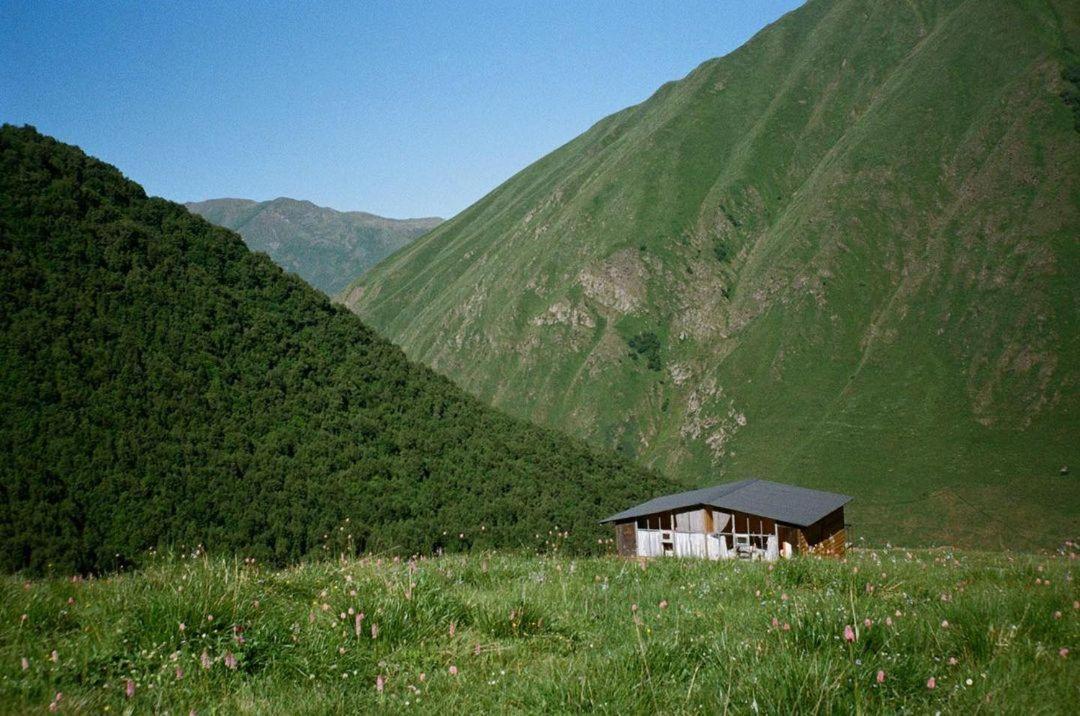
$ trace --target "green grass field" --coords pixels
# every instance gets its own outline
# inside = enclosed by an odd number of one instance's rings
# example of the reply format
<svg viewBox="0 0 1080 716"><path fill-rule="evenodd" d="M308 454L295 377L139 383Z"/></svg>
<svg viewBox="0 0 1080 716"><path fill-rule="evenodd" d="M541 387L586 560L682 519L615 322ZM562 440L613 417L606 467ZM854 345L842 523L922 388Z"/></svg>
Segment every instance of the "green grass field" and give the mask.
<svg viewBox="0 0 1080 716"><path fill-rule="evenodd" d="M1053 555L1027 555L893 549L856 551L844 561L801 558L777 564L659 560L644 564L620 559L485 553L406 561L374 558L320 562L275 572L237 560L201 557L160 559L138 573L89 580L4 578L0 585L0 711L35 712L54 706L61 712L284 713L428 712L789 713L1075 713L1080 700L1080 591L1073 579L1078 553L1069 545Z"/></svg>

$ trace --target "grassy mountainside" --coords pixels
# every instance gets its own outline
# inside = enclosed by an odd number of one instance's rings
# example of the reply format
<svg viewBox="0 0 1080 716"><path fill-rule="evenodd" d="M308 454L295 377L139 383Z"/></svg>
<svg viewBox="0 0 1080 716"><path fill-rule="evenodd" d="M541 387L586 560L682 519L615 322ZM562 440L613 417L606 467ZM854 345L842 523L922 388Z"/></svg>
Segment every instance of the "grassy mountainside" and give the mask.
<svg viewBox="0 0 1080 716"><path fill-rule="evenodd" d="M0 456L0 568L77 571L112 568L138 561L149 547L203 545L223 553L232 549L278 563L327 550L391 549L409 552L477 545L536 545L555 522L578 549L597 549L598 518L666 487L666 481L613 455L598 455L580 442L497 413L406 356L320 293L247 248L236 234L213 226L174 203L150 197L115 169L31 129L0 127Z"/></svg>
<svg viewBox="0 0 1080 716"><path fill-rule="evenodd" d="M265 252L279 265L329 295L335 294L377 262L439 224L442 219L432 218L396 220L361 212L342 212L287 197L259 203L244 199L215 199L184 204L189 210L202 216L212 223L237 231L251 250Z"/></svg>
<svg viewBox="0 0 1080 716"><path fill-rule="evenodd" d="M43 709L58 698L61 712L280 713L609 713L613 714L942 713L1073 714L1080 697L1080 599L1069 558L940 551L859 551L845 563L805 558L777 564L658 560L644 566L618 559L480 553L403 563L375 559L324 562L277 573L235 561L207 559L165 561L133 574L95 581L0 579L0 710L25 713Z"/></svg>
<svg viewBox="0 0 1080 716"><path fill-rule="evenodd" d="M1080 241L1080 123L1076 125L1080 5L1056 0L918 0L883 3L866 0L810 0L729 55L709 61L540 160L425 237L387 259L340 296L345 303L406 351L496 406L567 431L699 484L749 474L857 495L849 515L859 534L883 540L1017 546L1048 544L1073 531L1080 514L1080 493L1059 468L1080 469Z"/></svg>

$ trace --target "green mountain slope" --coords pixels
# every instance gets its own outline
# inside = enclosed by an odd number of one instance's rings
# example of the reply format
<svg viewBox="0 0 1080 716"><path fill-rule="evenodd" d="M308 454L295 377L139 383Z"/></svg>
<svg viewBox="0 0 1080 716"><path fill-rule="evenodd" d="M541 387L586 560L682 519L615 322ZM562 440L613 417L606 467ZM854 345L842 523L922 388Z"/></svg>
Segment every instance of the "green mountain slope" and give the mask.
<svg viewBox="0 0 1080 716"><path fill-rule="evenodd" d="M1080 335L1077 318L1080 301L1080 135L1076 121L1080 4L1054 0L917 0L883 3L866 0L811 0L726 57L708 61L642 103L604 119L578 138L530 166L450 221L380 264L341 296L347 305L407 351L495 405L590 440L697 483L748 473L857 495L850 514L857 535L881 539L1031 547L1075 532L1080 504L1072 479L1058 476L1063 464L1080 470Z"/></svg>
<svg viewBox="0 0 1080 716"><path fill-rule="evenodd" d="M245 246L239 237L161 199L150 198L113 168L27 128L0 127L0 456L0 569L96 570L139 561L144 549L161 546L237 550L281 563L306 554L364 549L427 550L475 545L543 547L553 530L571 531L560 543L594 551L602 531L595 520L668 486L661 478L612 455L601 455L563 435L531 426L486 407L370 331L356 317Z"/></svg>
<svg viewBox="0 0 1080 716"><path fill-rule="evenodd" d="M281 267L296 274L328 295L336 294L373 265L439 224L442 219L432 218L396 220L361 212L342 212L289 198L280 198L260 203L244 199L215 199L184 204L188 209L213 223L238 232L251 250L265 252Z"/></svg>

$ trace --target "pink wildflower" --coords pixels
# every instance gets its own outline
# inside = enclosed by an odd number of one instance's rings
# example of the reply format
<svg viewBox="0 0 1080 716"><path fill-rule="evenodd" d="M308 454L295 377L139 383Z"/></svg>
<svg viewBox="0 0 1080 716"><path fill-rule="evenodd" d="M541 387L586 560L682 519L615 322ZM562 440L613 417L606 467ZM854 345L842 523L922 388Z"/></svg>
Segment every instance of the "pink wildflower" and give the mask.
<svg viewBox="0 0 1080 716"><path fill-rule="evenodd" d="M1065 658L1067 657L1069 653L1069 649L1065 647L1061 647L1059 651L1059 654L1061 658Z"/></svg>
<svg viewBox="0 0 1080 716"><path fill-rule="evenodd" d="M631 611L633 612L637 612L638 610L638 605L635 603L631 605Z"/></svg>
<svg viewBox="0 0 1080 716"><path fill-rule="evenodd" d="M186 629L185 623L181 622L180 622L178 626L178 630L183 633Z"/></svg>
<svg viewBox="0 0 1080 716"><path fill-rule="evenodd" d="M934 677L930 677L927 681L926 686L929 689L935 689L936 687L936 680Z"/></svg>
<svg viewBox="0 0 1080 716"><path fill-rule="evenodd" d="M660 601L659 606L660 609L666 609L668 606L668 602L666 599Z"/></svg>
<svg viewBox="0 0 1080 716"><path fill-rule="evenodd" d="M892 626L893 622L891 617L887 617L886 620L886 626Z"/></svg>
<svg viewBox="0 0 1080 716"><path fill-rule="evenodd" d="M854 631L850 625L845 625L844 632L844 640L848 642L853 642L857 639Z"/></svg>
<svg viewBox="0 0 1080 716"><path fill-rule="evenodd" d="M950 656L948 660L948 664L951 666L955 666L958 662L957 658L953 656Z"/></svg>
<svg viewBox="0 0 1080 716"><path fill-rule="evenodd" d="M879 684L884 683L885 679L885 670L878 670L876 677L876 682Z"/></svg>
<svg viewBox="0 0 1080 716"><path fill-rule="evenodd" d="M58 651L54 649L54 650L51 651L50 658L52 662L57 663L58 663L59 660Z"/></svg>
<svg viewBox="0 0 1080 716"><path fill-rule="evenodd" d="M177 666L175 669L175 679L180 680L184 678L184 671L182 667Z"/></svg>
<svg viewBox="0 0 1080 716"><path fill-rule="evenodd" d="M782 626L782 630L785 631L790 631L791 628L789 623L785 622Z"/></svg>
<svg viewBox="0 0 1080 716"><path fill-rule="evenodd" d="M224 662L227 668L231 669L235 669L237 666L237 660L231 651L226 651L224 658Z"/></svg>
<svg viewBox="0 0 1080 716"><path fill-rule="evenodd" d="M872 620L868 618L867 617L864 621L864 625L867 629L871 628L872 624Z"/></svg>
<svg viewBox="0 0 1080 716"><path fill-rule="evenodd" d="M779 627L779 622L778 618L774 617L773 617L771 621L771 625L774 629Z"/></svg>
<svg viewBox="0 0 1080 716"><path fill-rule="evenodd" d="M456 665L452 665L449 667L449 671L450 675L455 676L458 674L458 669Z"/></svg>
<svg viewBox="0 0 1080 716"><path fill-rule="evenodd" d="M57 692L52 702L51 701L47 709L51 712L57 712L59 708L59 704L62 699L62 692Z"/></svg>
<svg viewBox="0 0 1080 716"><path fill-rule="evenodd" d="M370 632L372 640L377 639L379 632L379 627L377 623L372 623Z"/></svg>
<svg viewBox="0 0 1080 716"><path fill-rule="evenodd" d="M135 695L136 687L134 680L128 679L125 684L125 694L126 698L130 699Z"/></svg>
<svg viewBox="0 0 1080 716"><path fill-rule="evenodd" d="M354 624L354 628L355 634L358 638L361 635L362 623L364 616L362 613L355 615Z"/></svg>
<svg viewBox="0 0 1080 716"><path fill-rule="evenodd" d="M201 667L205 670L211 669L212 664L212 660L205 649L200 656L200 661Z"/></svg>
<svg viewBox="0 0 1080 716"><path fill-rule="evenodd" d="M449 635L452 639L455 636L456 632L456 622L451 622L449 629Z"/></svg>
<svg viewBox="0 0 1080 716"><path fill-rule="evenodd" d="M376 688L377 692L381 693L384 691L385 683L384 677L382 675L378 675L376 681Z"/></svg>
<svg viewBox="0 0 1080 716"><path fill-rule="evenodd" d="M24 671L29 669L29 661L26 657L22 657L21 660L21 667Z"/></svg>

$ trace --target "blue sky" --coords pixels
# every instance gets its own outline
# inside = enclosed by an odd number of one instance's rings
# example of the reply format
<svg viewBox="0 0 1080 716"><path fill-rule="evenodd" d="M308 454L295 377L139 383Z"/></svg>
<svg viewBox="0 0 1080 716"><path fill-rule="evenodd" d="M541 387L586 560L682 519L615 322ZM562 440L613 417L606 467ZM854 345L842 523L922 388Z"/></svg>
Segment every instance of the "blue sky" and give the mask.
<svg viewBox="0 0 1080 716"><path fill-rule="evenodd" d="M341 209L359 209L394 217L456 214L523 167L569 140L606 115L647 98L662 82L682 77L702 61L734 50L762 27L801 3L796 0L654 0L487 2L214 2L49 2L45 0L0 0L0 121L33 126L114 164L153 193L181 202L228 195L260 199L290 196Z"/></svg>

